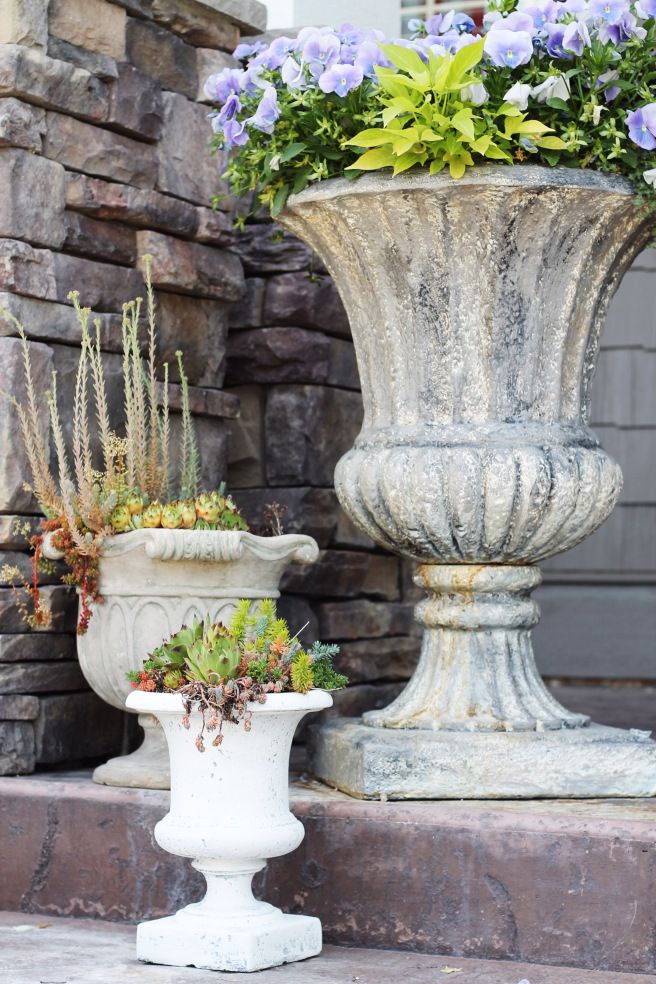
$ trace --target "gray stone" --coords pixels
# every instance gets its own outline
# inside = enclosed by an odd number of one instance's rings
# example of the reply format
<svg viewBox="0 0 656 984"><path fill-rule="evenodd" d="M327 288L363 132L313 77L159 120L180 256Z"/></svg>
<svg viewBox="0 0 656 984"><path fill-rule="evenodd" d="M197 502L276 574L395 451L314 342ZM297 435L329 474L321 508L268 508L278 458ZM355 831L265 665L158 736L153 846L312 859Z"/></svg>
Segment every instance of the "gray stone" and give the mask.
<svg viewBox="0 0 656 984"><path fill-rule="evenodd" d="M193 97L198 101L212 105L212 100L208 99L204 91L205 82L212 74L217 74L227 68L239 68L239 63L230 55L219 50L196 47L197 66L196 68L198 83L197 93Z"/></svg>
<svg viewBox="0 0 656 984"><path fill-rule="evenodd" d="M234 441L235 447L231 446L231 463L229 473L230 488L239 488L236 498L242 512L253 529L265 531L265 510L274 502L284 509L281 519L284 533L305 533L317 541L322 548L332 545L341 510L332 489L305 487L279 488L250 488L239 487L233 477L234 467L232 463L232 455L238 462L244 446L242 442ZM248 426L243 409L249 402L249 387L244 387L237 390L240 396L242 411L239 424ZM252 388L260 395L261 389ZM258 460L254 452L253 459Z"/></svg>
<svg viewBox="0 0 656 984"><path fill-rule="evenodd" d="M266 465L268 483L272 485L330 485L336 463L345 450L349 448L360 428L362 417L362 402L359 394L331 387L309 386L281 386L273 388L268 398L265 417Z"/></svg>
<svg viewBox="0 0 656 984"><path fill-rule="evenodd" d="M143 190L86 176L82 174L70 174L67 181L66 194L66 204L70 208L96 218L121 222L134 226L161 229L181 235L194 235L198 225L198 215L196 209L190 204L152 190Z"/></svg>
<svg viewBox="0 0 656 984"><path fill-rule="evenodd" d="M76 656L76 643L75 636L68 634L48 632L29 633L29 632L18 634L0 634L0 663L10 663L34 661L49 661L74 660ZM4 715L0 711L0 718Z"/></svg>
<svg viewBox="0 0 656 984"><path fill-rule="evenodd" d="M183 37L188 43L197 46L216 48L232 52L238 43L240 34L239 27L232 17L224 15L220 9L224 1L210 2L206 0L199 4L196 0L141 0L147 7L149 14L157 23Z"/></svg>
<svg viewBox="0 0 656 984"><path fill-rule="evenodd" d="M229 431L228 470L227 478L230 488L245 489L252 486L260 486L265 484L264 442L264 415L266 396L264 388L256 386L235 387L231 392L240 399L240 416L231 423Z"/></svg>
<svg viewBox="0 0 656 984"><path fill-rule="evenodd" d="M0 98L0 147L19 147L41 154L43 136L45 132L45 114L44 110L12 97Z"/></svg>
<svg viewBox="0 0 656 984"><path fill-rule="evenodd" d="M23 515L13 515L0 515L0 551L6 551L25 550L29 549L29 541L32 536L40 531L40 518ZM0 562L3 562L3 555L0 553Z"/></svg>
<svg viewBox="0 0 656 984"><path fill-rule="evenodd" d="M420 639L406 636L387 636L383 638L369 639L361 639L340 643L340 652L334 659L335 669L347 676L351 684L408 680L416 669L420 650ZM377 708L382 708L384 704L379 704Z"/></svg>
<svg viewBox="0 0 656 984"><path fill-rule="evenodd" d="M34 662L6 664L0 665L0 694L11 694L53 692L87 690L88 686L76 661L42 663Z"/></svg>
<svg viewBox="0 0 656 984"><path fill-rule="evenodd" d="M238 235L235 245L235 250L242 260L246 274L281 274L285 272L307 271L311 266L313 252L296 237L270 223L255 223L246 226Z"/></svg>
<svg viewBox="0 0 656 984"><path fill-rule="evenodd" d="M10 148L0 148L0 184L4 191L0 199L0 236L10 238L21 238L37 245L51 246L56 249L61 247L65 236L63 217L65 197L65 172L61 165L22 149Z"/></svg>
<svg viewBox="0 0 656 984"><path fill-rule="evenodd" d="M295 745L304 743L307 739L309 730L318 726L331 719L342 717L357 717L366 711L380 709L396 697L402 688L402 682L393 683L363 684L350 684L344 689L333 692L333 706L330 708L302 721L295 735L294 740Z"/></svg>
<svg viewBox="0 0 656 984"><path fill-rule="evenodd" d="M34 771L35 764L34 747L34 730L32 722L22 721L0 721L0 775L14 775L30 773Z"/></svg>
<svg viewBox="0 0 656 984"><path fill-rule="evenodd" d="M352 640L416 634L418 627L413 615L413 606L406 603L382 604L363 599L343 602L325 602L316 609L319 620L319 633L322 640Z"/></svg>
<svg viewBox="0 0 656 984"><path fill-rule="evenodd" d="M178 92L195 100L198 88L197 58L195 49L173 33L145 20L129 18L127 22L126 42L128 59L137 69L158 81L163 89Z"/></svg>
<svg viewBox="0 0 656 984"><path fill-rule="evenodd" d="M242 299L231 307L230 314L230 328L243 328L258 327L263 324L263 310L266 280L259 278L247 278L245 282L246 290Z"/></svg>
<svg viewBox="0 0 656 984"><path fill-rule="evenodd" d="M190 386L188 393L190 411L194 417L225 418L236 418L239 414L239 400L235 395L218 389ZM182 393L181 386L177 384L169 384L169 409L181 411L182 405Z"/></svg>
<svg viewBox="0 0 656 984"><path fill-rule="evenodd" d="M2 0L0 7L0 44L18 44L38 49L46 47L48 36L48 5L41 0Z"/></svg>
<svg viewBox="0 0 656 984"><path fill-rule="evenodd" d="M221 177L227 164L227 156L223 151L213 155L210 151L210 143L212 135L207 108L175 92L164 92L162 96L163 106L163 128L157 150L159 165L158 190L203 205L209 205L213 196L226 193L229 187Z"/></svg>
<svg viewBox="0 0 656 984"><path fill-rule="evenodd" d="M221 210L199 207L197 211L198 217L198 225L194 237L197 241L217 246L224 246L231 245L235 240L232 217Z"/></svg>
<svg viewBox="0 0 656 984"><path fill-rule="evenodd" d="M596 571L606 572L606 576L632 575L639 581L644 580L645 572L656 572L656 537L645 535L645 530L654 529L654 506L620 505L613 512L599 532L569 551L545 562L544 569L551 574Z"/></svg>
<svg viewBox="0 0 656 984"><path fill-rule="evenodd" d="M0 455L0 511L36 512L38 508L34 498L24 487L25 483L31 481L31 472L28 459L19 435L18 415L13 407L9 408L3 398L4 405L0 414L0 447L11 450ZM22 345L18 339L0 337L0 394L11 394L21 405L26 403L27 393L25 388ZM29 350L33 378L38 401L36 410L42 437L46 451L49 446L49 423L47 403L37 395L44 394L50 387L53 364L51 349L41 343L29 342Z"/></svg>
<svg viewBox="0 0 656 984"><path fill-rule="evenodd" d="M62 60L50 58L39 50L13 44L0 45L0 95L16 96L45 107L70 113L94 121L107 121L109 110L109 91L107 85L89 72Z"/></svg>
<svg viewBox="0 0 656 984"><path fill-rule="evenodd" d="M154 148L144 143L59 113L48 112L46 117L47 125L43 148L44 155L72 170L109 179L140 188L153 188L158 174Z"/></svg>
<svg viewBox="0 0 656 984"><path fill-rule="evenodd" d="M120 62L118 66L118 77L111 85L107 121L117 128L147 140L156 141L161 137L163 118L162 95L159 86L151 78L125 62Z"/></svg>
<svg viewBox="0 0 656 984"><path fill-rule="evenodd" d="M195 427L200 459L200 488L204 490L210 490L219 488L220 484L226 480L227 470L228 440L228 431L226 423L221 419L206 417L200 417L195 419ZM174 413L171 417L171 449L172 461L177 461L181 452L181 431L180 416Z"/></svg>
<svg viewBox="0 0 656 984"><path fill-rule="evenodd" d="M125 715L104 702L92 692L47 696L39 699L39 711L34 725L36 762L42 765L74 760L86 759L115 754L121 751Z"/></svg>
<svg viewBox="0 0 656 984"><path fill-rule="evenodd" d="M7 695L5 696L0 696L0 721L34 720L37 716L39 707L39 701L37 697L28 695Z"/></svg>
<svg viewBox="0 0 656 984"><path fill-rule="evenodd" d="M0 555L0 564L7 565L18 570L27 581L31 581L33 576L32 561L31 556L24 552L3 551ZM39 573L39 583L44 585L51 584L60 583L61 577L64 572L64 568L58 564L54 566L52 571L43 571ZM13 578L5 578L0 567L0 586L5 587L10 587L12 583Z"/></svg>
<svg viewBox="0 0 656 984"><path fill-rule="evenodd" d="M180 379L175 352L182 349L185 371L191 383L195 385L218 387L222 386L225 369L226 344L228 329L228 305L221 302L158 291L156 296L158 316L158 355L161 362L167 361L169 365L169 378L173 381Z"/></svg>
<svg viewBox="0 0 656 984"><path fill-rule="evenodd" d="M56 286L54 299L63 304L71 290L79 290L81 301L86 306L106 312L120 312L124 303L138 296L144 296L144 285L142 276L138 270L112 264L99 262L80 257L54 253L52 256Z"/></svg>
<svg viewBox="0 0 656 984"><path fill-rule="evenodd" d="M230 335L228 351L228 384L248 383L320 383L338 387L358 389L359 384L353 346L350 342L334 338L315 331L291 327L272 327L237 332Z"/></svg>
<svg viewBox="0 0 656 984"><path fill-rule="evenodd" d="M319 559L310 569L296 564L286 572L281 582L282 590L295 594L300 594L323 599L332 598L349 598L360 594L383 600L398 600L399 595L398 584L399 561L395 557L347 551L323 550Z"/></svg>
<svg viewBox="0 0 656 984"><path fill-rule="evenodd" d="M0 239L0 290L30 295L50 300L56 299L57 294L56 289L53 254L47 250L35 248L18 240Z"/></svg>
<svg viewBox="0 0 656 984"><path fill-rule="evenodd" d="M80 338L80 328L72 308L69 304L62 304L0 291L0 308L11 313L24 327L31 339L40 341L79 344ZM104 351L121 351L120 323L116 315L100 314L94 312L94 318L100 319L101 333L101 345ZM0 316L0 335L17 333L9 320Z"/></svg>
<svg viewBox="0 0 656 984"><path fill-rule="evenodd" d="M126 13L121 7L103 0L49 0L48 9L48 29L50 34L76 45L120 60L125 58Z"/></svg>
<svg viewBox="0 0 656 984"><path fill-rule="evenodd" d="M603 425L595 429L604 448L618 463L622 469L624 480L622 495L623 506L656 504L656 427L631 427ZM654 368L656 371L656 359L654 359Z"/></svg>
<svg viewBox="0 0 656 984"><path fill-rule="evenodd" d="M148 231L140 231L137 236L137 248L140 256L147 254L152 255L152 282L156 288L170 290L174 292L192 294L196 297L230 301L239 299L244 291L244 278L240 261L233 255L221 250Z"/></svg>
<svg viewBox="0 0 656 984"><path fill-rule="evenodd" d="M69 632L75 632L77 621L77 600L73 589L61 585L44 587L41 592L45 602L52 613L52 622L50 628L54 633ZM28 629L17 606L12 590L7 588L0 588L0 633L26 633ZM38 631L35 635L42 635Z"/></svg>
<svg viewBox="0 0 656 984"><path fill-rule="evenodd" d="M293 633L297 634L302 644L309 646L318 638L318 623L313 609L306 600L298 596L282 595L277 604L277 610L280 616L286 619Z"/></svg>
<svg viewBox="0 0 656 984"><path fill-rule="evenodd" d="M268 325L288 325L312 328L345 338L350 338L350 329L347 317L335 286L330 278L314 276L307 273L288 273L270 277L267 281L263 312L263 324Z"/></svg>
<svg viewBox="0 0 656 984"><path fill-rule="evenodd" d="M599 723L613 727L629 729L635 729L652 732L656 731L656 687L638 683L617 682L613 685L606 682L602 684L592 684L570 683L566 681L550 681L547 685L557 700L576 711L583 713Z"/></svg>
<svg viewBox="0 0 656 984"><path fill-rule="evenodd" d="M134 229L115 223L99 221L83 214L67 210L64 215L65 236L63 246L66 251L116 264L131 265L136 262L136 235Z"/></svg>
<svg viewBox="0 0 656 984"><path fill-rule="evenodd" d="M109 82L119 77L116 60L110 56L86 49L60 38L48 37L47 53L50 57L68 62L89 72L103 81Z"/></svg>

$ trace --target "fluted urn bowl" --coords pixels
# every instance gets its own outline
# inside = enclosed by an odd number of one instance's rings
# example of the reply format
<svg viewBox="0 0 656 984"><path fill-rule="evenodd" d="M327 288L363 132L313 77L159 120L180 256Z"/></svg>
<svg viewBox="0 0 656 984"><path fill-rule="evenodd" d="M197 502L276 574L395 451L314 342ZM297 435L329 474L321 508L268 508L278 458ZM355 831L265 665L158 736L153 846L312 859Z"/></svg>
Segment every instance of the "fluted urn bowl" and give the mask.
<svg viewBox="0 0 656 984"><path fill-rule="evenodd" d="M588 425L591 386L602 328L609 301L623 274L652 233L653 217L637 206L632 186L624 180L589 171L529 166L476 166L457 182L444 173L371 174L354 181L330 180L291 198L279 221L317 250L335 280L350 319L362 387L365 420L355 444L336 465L335 488L344 510L376 543L420 563L415 579L431 594L416 612L426 628L420 664L407 689L391 707L364 716L368 725L437 731L536 731L587 727L588 718L565 711L548 693L535 668L529 631L540 615L529 595L541 578L535 563L573 546L594 531L610 513L621 491L621 473Z"/></svg>

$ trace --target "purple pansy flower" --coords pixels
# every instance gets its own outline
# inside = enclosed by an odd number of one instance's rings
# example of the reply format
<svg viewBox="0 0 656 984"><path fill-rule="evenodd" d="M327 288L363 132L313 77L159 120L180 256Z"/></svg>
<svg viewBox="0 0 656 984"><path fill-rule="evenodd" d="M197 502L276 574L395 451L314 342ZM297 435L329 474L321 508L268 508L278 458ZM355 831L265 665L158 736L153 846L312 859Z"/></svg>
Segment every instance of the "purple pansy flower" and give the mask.
<svg viewBox="0 0 656 984"><path fill-rule="evenodd" d="M351 65L344 63L336 63L321 74L318 80L318 85L324 93L335 93L342 98L351 90L358 87L362 82L364 73L360 65Z"/></svg>
<svg viewBox="0 0 656 984"><path fill-rule="evenodd" d="M591 45L591 40L588 28L584 21L574 21L566 25L562 41L562 46L564 50L579 56L583 53L584 48Z"/></svg>
<svg viewBox="0 0 656 984"><path fill-rule="evenodd" d="M503 30L509 32L522 32L532 35L535 29L533 19L529 13L517 10L513 12L506 17L493 22L489 30L492 32Z"/></svg>
<svg viewBox="0 0 656 984"><path fill-rule="evenodd" d="M428 34L439 34L441 30L449 29L442 26L446 16L449 15L436 14L427 19L425 23L425 29Z"/></svg>
<svg viewBox="0 0 656 984"><path fill-rule="evenodd" d="M529 32L506 30L501 27L490 31L484 42L484 51L495 66L505 66L513 68L526 64L530 61L533 54L532 36Z"/></svg>
<svg viewBox="0 0 656 984"><path fill-rule="evenodd" d="M633 111L628 111L626 121L630 138L635 144L646 150L656 150L656 102Z"/></svg>
<svg viewBox="0 0 656 984"><path fill-rule="evenodd" d="M541 29L545 24L555 20L558 12L558 9L561 5L554 0L520 0L517 9L527 14L532 17L535 29Z"/></svg>
<svg viewBox="0 0 656 984"><path fill-rule="evenodd" d="M267 50L257 57L257 63L270 70L274 70L282 66L288 56L298 49L298 40L284 36L280 36L273 41Z"/></svg>
<svg viewBox="0 0 656 984"><path fill-rule="evenodd" d="M339 60L341 46L339 38L333 33L320 34L317 32L308 38L304 44L302 54L303 60L307 63L312 76L316 79Z"/></svg>
<svg viewBox="0 0 656 984"><path fill-rule="evenodd" d="M236 114L240 111L241 107L240 99L236 93L231 93L226 100L218 115L218 121L221 126L226 122L235 118Z"/></svg>
<svg viewBox="0 0 656 984"><path fill-rule="evenodd" d="M280 115L280 110L278 105L276 89L270 84L265 90L256 110L255 114L246 121L250 125L263 132L270 134L274 132L275 124Z"/></svg>
<svg viewBox="0 0 656 984"><path fill-rule="evenodd" d="M226 122L223 128L223 133L224 141L227 147L242 146L248 142L249 136L245 128L245 123L234 119Z"/></svg>
<svg viewBox="0 0 656 984"><path fill-rule="evenodd" d="M412 34L418 34L423 31L425 26L424 21L420 18L410 18L407 23L407 27L408 31Z"/></svg>
<svg viewBox="0 0 656 984"><path fill-rule="evenodd" d="M595 87L597 89L610 82L617 80L619 76L618 72L613 70L609 70L598 77ZM618 86L609 86L603 93L605 101L608 103L615 99L620 94L621 90Z"/></svg>
<svg viewBox="0 0 656 984"><path fill-rule="evenodd" d="M303 87L305 80L303 63L299 64L293 56L289 56L282 65L281 74L282 81L291 89Z"/></svg>
<svg viewBox="0 0 656 984"><path fill-rule="evenodd" d="M638 25L637 19L633 13L627 11L617 23L611 24L604 21L599 25L598 36L603 43L610 42L615 45L619 45L621 42L629 40L633 35L643 40L646 36L646 30L642 27Z"/></svg>
<svg viewBox="0 0 656 984"><path fill-rule="evenodd" d="M545 41L547 51L552 57L563 58L571 58L571 55L564 49L563 44L566 25L560 24L546 24L544 28L546 35Z"/></svg>
<svg viewBox="0 0 656 984"><path fill-rule="evenodd" d="M233 52L233 57L238 60L244 60L262 51L268 46L263 42L256 42L252 44L244 43L239 43Z"/></svg>
<svg viewBox="0 0 656 984"><path fill-rule="evenodd" d="M605 21L609 24L618 24L622 19L625 14L629 12L630 8L629 0L590 0L589 7L590 14L595 18L601 19Z"/></svg>
<svg viewBox="0 0 656 984"><path fill-rule="evenodd" d="M656 18L656 0L638 0L635 5L635 9L639 16L644 19Z"/></svg>
<svg viewBox="0 0 656 984"><path fill-rule="evenodd" d="M392 67L392 64L382 51L374 40L365 40L360 46L355 57L354 64L361 67L365 76L372 77L375 75L375 66L388 67Z"/></svg>
<svg viewBox="0 0 656 984"><path fill-rule="evenodd" d="M206 81L204 87L204 92L207 98L218 103L224 103L231 94L239 93L241 86L241 78L244 73L241 69L237 69L225 68L221 72L211 75Z"/></svg>
<svg viewBox="0 0 656 984"><path fill-rule="evenodd" d="M588 5L587 0L560 0L556 4L557 10L555 20L563 20L570 14L577 16L577 19L587 19L588 15Z"/></svg>

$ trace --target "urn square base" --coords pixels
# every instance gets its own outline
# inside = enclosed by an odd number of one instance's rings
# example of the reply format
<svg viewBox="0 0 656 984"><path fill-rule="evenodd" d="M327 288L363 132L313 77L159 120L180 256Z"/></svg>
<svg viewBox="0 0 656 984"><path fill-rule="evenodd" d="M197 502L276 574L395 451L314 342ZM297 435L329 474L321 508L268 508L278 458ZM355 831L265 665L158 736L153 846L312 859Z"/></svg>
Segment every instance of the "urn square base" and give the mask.
<svg viewBox="0 0 656 984"><path fill-rule="evenodd" d="M549 731L476 733L383 728L364 725L359 719L340 719L310 729L310 760L313 773L324 782L360 799L499 799L645 797L656 796L656 743L650 739L649 732L630 731L593 724L587 727Z"/></svg>
<svg viewBox="0 0 656 984"><path fill-rule="evenodd" d="M137 928L137 959L154 964L183 967L188 966L219 971L252 972L319 955L322 948L322 930L320 920L315 917L285 914L274 908L265 918L257 917L238 926L215 912L202 914L191 905L172 916L141 923Z"/></svg>

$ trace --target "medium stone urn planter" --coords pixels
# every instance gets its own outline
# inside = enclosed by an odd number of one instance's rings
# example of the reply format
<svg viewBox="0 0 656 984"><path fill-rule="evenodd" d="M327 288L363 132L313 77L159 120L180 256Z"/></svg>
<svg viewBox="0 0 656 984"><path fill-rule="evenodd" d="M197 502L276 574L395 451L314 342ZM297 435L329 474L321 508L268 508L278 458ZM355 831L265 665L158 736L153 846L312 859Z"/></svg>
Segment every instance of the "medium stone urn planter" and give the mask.
<svg viewBox="0 0 656 984"><path fill-rule="evenodd" d="M303 841L304 827L289 811L288 790L289 755L295 728L305 714L332 706L332 696L317 689L305 695L290 693L268 695L265 704L248 704L252 715L250 732L241 724L223 723L223 743L217 748L207 739L205 753L198 752L194 740L201 727L200 710L192 710L189 730L183 726L183 703L180 694L156 694L133 691L126 702L130 710L157 716L164 729L171 759L171 811L155 826L155 837L160 846L172 854L193 858L193 866L207 878L207 894L203 900L183 908L174 915L140 924L137 931L137 957L152 963L230 971L253 971L313 956L322 950L321 922L315 917L283 914L278 908L253 898L250 881L265 865L267 859L288 854Z"/></svg>
<svg viewBox="0 0 656 984"><path fill-rule="evenodd" d="M78 655L83 674L94 691L104 700L122 711L131 688L125 673L140 669L148 653L195 616L226 621L239 598L279 598L279 580L290 562L310 563L318 558L318 546L311 537L293 534L265 538L241 531L215 531L143 529L106 538L102 548L99 587L104 603L96 605L86 633L78 638ZM169 789L169 757L162 731L154 717L145 714L138 717L145 733L142 745L130 755L116 757L95 769L94 781L110 785Z"/></svg>
<svg viewBox="0 0 656 984"><path fill-rule="evenodd" d="M530 633L540 614L529 593L541 582L537 562L572 547L595 530L610 513L621 491L621 473L588 426L590 390L606 308L625 270L649 240L654 220L638 210L629 183L595 173L528 166L479 166L455 183L447 175L368 175L355 182L329 181L292 198L279 221L315 248L334 278L350 318L362 386L365 422L354 446L336 466L335 487L344 511L377 543L419 563L414 581L429 593L415 613L425 628L420 664L406 689L390 707L366 714L362 722L335 721L323 727L314 747L314 768L320 777L358 796L420 797L640 796L656 794L656 745L644 734L596 726L558 704L545 688L534 662Z"/></svg>

